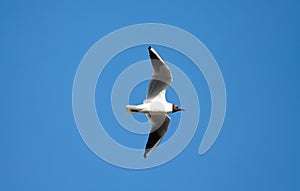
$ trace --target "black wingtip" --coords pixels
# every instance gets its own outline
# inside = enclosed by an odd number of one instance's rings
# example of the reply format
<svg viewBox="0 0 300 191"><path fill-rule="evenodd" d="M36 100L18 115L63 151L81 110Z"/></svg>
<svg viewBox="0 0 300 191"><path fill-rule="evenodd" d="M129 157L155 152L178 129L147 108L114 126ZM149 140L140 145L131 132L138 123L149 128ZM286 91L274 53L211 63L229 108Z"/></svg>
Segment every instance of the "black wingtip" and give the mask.
<svg viewBox="0 0 300 191"><path fill-rule="evenodd" d="M149 46L148 49L150 58L153 59L158 59L157 55L150 49L153 47Z"/></svg>

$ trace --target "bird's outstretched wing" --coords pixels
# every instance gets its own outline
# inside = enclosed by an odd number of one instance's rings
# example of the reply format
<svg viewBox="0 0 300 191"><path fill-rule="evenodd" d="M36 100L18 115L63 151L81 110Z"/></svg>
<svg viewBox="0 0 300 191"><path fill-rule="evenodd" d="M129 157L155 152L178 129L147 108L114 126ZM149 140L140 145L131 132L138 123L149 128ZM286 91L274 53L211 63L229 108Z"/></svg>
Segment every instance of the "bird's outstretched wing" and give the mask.
<svg viewBox="0 0 300 191"><path fill-rule="evenodd" d="M152 79L151 80L148 89L147 96L146 100L159 99L165 100L165 94L166 90L171 82L172 82L172 77L171 72L169 68L165 63L163 60L155 50L149 46L148 49L153 69Z"/></svg>
<svg viewBox="0 0 300 191"><path fill-rule="evenodd" d="M158 146L166 132L168 128L170 121L170 117L164 114L158 115L153 115L147 114L148 120L152 127L151 126L151 131L148 138L146 145L144 156L145 159L157 146Z"/></svg>

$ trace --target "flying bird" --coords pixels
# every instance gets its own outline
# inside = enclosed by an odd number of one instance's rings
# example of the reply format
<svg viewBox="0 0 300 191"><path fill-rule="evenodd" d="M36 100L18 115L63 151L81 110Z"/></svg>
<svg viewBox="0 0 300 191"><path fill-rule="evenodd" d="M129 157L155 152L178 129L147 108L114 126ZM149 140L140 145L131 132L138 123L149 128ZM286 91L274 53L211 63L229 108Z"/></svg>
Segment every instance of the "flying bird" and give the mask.
<svg viewBox="0 0 300 191"><path fill-rule="evenodd" d="M166 90L173 80L171 72L169 68L157 52L149 45L148 49L153 69L153 73L148 89L146 97L142 104L138 105L126 105L126 112L130 114L137 113L145 113L151 126L151 130L147 141L144 154L144 159L158 146L165 134L167 130L170 123L170 118L167 114L173 113L179 111L184 111L184 109L174 104L167 101L165 97Z"/></svg>

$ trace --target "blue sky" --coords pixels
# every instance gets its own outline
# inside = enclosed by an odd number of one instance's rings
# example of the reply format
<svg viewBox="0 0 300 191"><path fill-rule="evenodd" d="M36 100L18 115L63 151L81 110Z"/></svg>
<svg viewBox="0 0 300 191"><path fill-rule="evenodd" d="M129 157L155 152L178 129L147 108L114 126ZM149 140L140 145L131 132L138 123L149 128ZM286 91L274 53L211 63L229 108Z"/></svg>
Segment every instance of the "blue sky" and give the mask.
<svg viewBox="0 0 300 191"><path fill-rule="evenodd" d="M197 1L171 2L149 1L145 2L135 1L118 2L114 1L77 1L0 1L0 26L1 70L0 81L2 89L1 95L0 162L0 190L118 190L122 189L141 190L151 190L159 188L171 190L299 190L300 165L299 136L299 78L300 48L299 3L295 1L253 1ZM146 22L153 22L169 24L182 28L193 34L203 42L215 57L223 74L227 92L227 112L223 128L215 144L205 155L198 155L198 150L209 116L209 93L202 75L193 74L194 69L190 64L183 69L194 78L199 86L197 90L201 95L201 114L203 118L192 141L180 155L164 165L146 170L128 170L108 164L91 152L80 137L73 117L72 106L72 90L73 80L78 66L85 53L95 42L112 31L126 26ZM142 47L127 51L118 56L129 66L134 52L140 52L138 59L147 59L146 45L144 53ZM113 136L120 142L138 147L141 143L133 143L127 140L126 132L112 132ZM114 66L113 60L101 77L107 77L109 82L115 78L112 72ZM136 88L131 100L133 101L147 87L145 82ZM165 58L178 58L172 56L172 51L157 47ZM170 90L168 98L177 102L176 94ZM113 119L109 106L106 118L107 123ZM101 115L101 100L96 100L98 111ZM96 92L97 96L102 85L98 83ZM169 131L166 138L173 133ZM177 57L182 61L186 59Z"/></svg>

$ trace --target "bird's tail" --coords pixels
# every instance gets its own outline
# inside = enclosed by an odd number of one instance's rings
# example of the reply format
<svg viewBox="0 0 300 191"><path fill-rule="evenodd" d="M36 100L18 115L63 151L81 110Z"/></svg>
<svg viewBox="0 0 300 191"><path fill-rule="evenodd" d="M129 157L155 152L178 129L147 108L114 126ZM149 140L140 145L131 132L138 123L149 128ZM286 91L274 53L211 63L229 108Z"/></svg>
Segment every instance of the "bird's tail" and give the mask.
<svg viewBox="0 0 300 191"><path fill-rule="evenodd" d="M141 111L141 109L137 106L131 105L127 105L126 108L126 113L131 114L136 113Z"/></svg>

